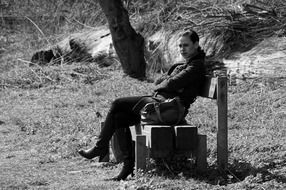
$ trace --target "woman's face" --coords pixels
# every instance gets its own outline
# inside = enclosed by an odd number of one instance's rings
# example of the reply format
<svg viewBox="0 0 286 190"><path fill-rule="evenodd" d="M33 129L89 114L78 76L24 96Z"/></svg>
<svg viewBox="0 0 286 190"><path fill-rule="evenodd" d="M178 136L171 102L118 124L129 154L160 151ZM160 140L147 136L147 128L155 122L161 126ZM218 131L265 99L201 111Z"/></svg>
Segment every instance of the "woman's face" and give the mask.
<svg viewBox="0 0 286 190"><path fill-rule="evenodd" d="M193 43L189 37L190 36L182 36L179 40L179 46L180 52L183 58L186 59L192 58L197 52L197 51L199 44L198 42Z"/></svg>

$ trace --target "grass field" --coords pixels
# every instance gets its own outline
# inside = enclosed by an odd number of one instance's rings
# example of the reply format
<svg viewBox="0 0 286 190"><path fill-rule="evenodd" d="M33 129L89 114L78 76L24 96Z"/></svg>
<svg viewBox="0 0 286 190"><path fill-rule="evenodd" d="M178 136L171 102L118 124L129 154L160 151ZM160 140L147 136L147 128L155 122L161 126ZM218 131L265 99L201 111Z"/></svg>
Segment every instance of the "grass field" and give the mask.
<svg viewBox="0 0 286 190"><path fill-rule="evenodd" d="M0 130L1 139L0 186L4 189L113 189L119 187L127 189L243 189L284 189L286 185L286 165L285 161L286 153L286 118L285 108L286 102L285 81L265 82L265 80L247 81L238 85L229 87L228 119L229 123L229 168L224 175L219 173L216 169L216 152L215 103L210 100L200 98L193 105L187 118L189 123L200 126L199 131L208 135L208 172L204 174L197 174L186 168L179 172L163 168L161 172L156 172L156 167L148 172L140 174L138 178L132 178L124 182L112 182L104 180L114 176L120 170L120 165L108 164L100 164L95 161L87 161L79 157L76 152L80 148L90 147L96 140L96 136L99 131L100 123L104 118L112 100L117 97L150 94L154 84L135 80L124 75L120 70L98 70L103 76L91 84L87 84L80 80L63 81L62 83L45 85L41 88L10 88L1 89L0 116L1 123Z"/></svg>

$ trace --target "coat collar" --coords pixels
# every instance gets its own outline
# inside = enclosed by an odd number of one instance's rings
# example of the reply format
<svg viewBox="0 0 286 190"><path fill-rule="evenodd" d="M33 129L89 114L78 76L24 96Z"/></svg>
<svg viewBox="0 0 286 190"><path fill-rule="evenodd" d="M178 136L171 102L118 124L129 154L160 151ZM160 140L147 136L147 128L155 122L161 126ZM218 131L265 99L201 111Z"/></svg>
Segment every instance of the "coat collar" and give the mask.
<svg viewBox="0 0 286 190"><path fill-rule="evenodd" d="M205 57L205 52L200 48L202 47L198 47L198 50L195 56L191 57L189 60L185 60L185 63L191 64L193 60L204 59Z"/></svg>

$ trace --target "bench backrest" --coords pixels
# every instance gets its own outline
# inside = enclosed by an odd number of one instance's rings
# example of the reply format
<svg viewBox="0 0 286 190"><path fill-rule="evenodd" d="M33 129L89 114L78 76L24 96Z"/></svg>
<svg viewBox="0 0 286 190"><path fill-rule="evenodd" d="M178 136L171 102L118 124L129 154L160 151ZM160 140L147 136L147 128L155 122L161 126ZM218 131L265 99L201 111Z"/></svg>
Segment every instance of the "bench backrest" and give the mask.
<svg viewBox="0 0 286 190"><path fill-rule="evenodd" d="M216 77L206 76L205 84L202 89L202 90L199 94L199 96L207 98L216 99L217 95L216 97L216 93L218 77Z"/></svg>

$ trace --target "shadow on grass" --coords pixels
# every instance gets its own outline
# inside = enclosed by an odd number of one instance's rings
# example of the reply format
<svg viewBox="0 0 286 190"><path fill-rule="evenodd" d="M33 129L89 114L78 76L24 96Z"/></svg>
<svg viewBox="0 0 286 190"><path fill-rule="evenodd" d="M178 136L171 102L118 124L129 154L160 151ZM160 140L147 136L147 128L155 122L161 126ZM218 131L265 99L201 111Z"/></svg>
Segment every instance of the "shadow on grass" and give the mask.
<svg viewBox="0 0 286 190"><path fill-rule="evenodd" d="M272 169L278 168L279 166L286 165L286 161L285 160L279 163L276 163L272 162L261 167L257 168L258 167L254 167L249 163L235 160L232 164L230 164L226 170L222 171L220 170L216 167L210 167L207 172L203 174L200 174L196 177L200 180L203 180L209 183L214 185L218 184L221 185L225 185L229 184L236 183L243 181L247 178L248 181L257 183L261 183L269 181L274 180L280 183L286 183L286 176L273 173L269 171Z"/></svg>
<svg viewBox="0 0 286 190"><path fill-rule="evenodd" d="M277 182L286 184L286 176L272 173L270 170L274 169L278 169L280 167L286 166L286 159L278 163L271 162L266 164L262 167L257 168L252 166L250 163L239 160L234 160L232 164L230 164L226 170L219 170L216 166L212 166L208 167L207 171L201 172L196 171L194 164L185 164L179 168L172 164L168 164L164 166L161 163L161 166L157 167L156 172L158 175L166 177L170 179L175 179L182 178L188 179L192 178L196 180L203 181L210 184L215 185L224 185L237 183L245 180L256 183L261 183L273 180L277 181Z"/></svg>

